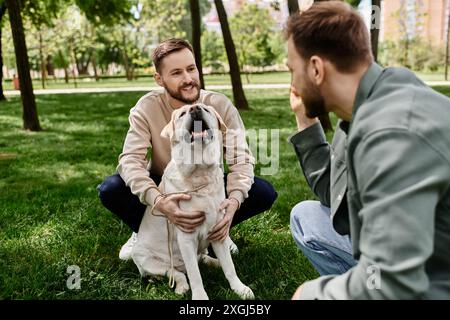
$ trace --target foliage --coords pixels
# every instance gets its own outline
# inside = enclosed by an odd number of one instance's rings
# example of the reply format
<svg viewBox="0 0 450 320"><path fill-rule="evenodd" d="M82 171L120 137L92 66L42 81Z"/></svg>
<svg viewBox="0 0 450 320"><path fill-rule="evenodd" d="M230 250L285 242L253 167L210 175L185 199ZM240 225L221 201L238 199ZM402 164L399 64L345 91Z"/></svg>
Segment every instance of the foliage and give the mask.
<svg viewBox="0 0 450 320"><path fill-rule="evenodd" d="M224 44L222 36L218 33L214 31L204 31L202 35L202 63L203 67L209 67L214 72L224 72L224 66L227 62Z"/></svg>
<svg viewBox="0 0 450 320"><path fill-rule="evenodd" d="M102 24L108 25L112 25L116 24L121 21L128 21L131 17L131 7L136 4L136 0L75 0L76 5L83 11L89 21L90 21L97 25Z"/></svg>
<svg viewBox="0 0 450 320"><path fill-rule="evenodd" d="M429 42L419 37L411 39L403 39L399 41L386 41L380 42L379 51L379 62L384 66L401 66L409 68L415 71L425 71L436 72L444 66L445 54L445 49L442 45L441 47L434 46ZM405 50L408 50L408 54L405 56Z"/></svg>
<svg viewBox="0 0 450 320"><path fill-rule="evenodd" d="M351 5L356 8L360 4L361 0L344 0Z"/></svg>
<svg viewBox="0 0 450 320"><path fill-rule="evenodd" d="M154 43L158 43L169 38L185 38L187 34L185 30L182 29L182 18L188 14L187 8L185 5L186 0L174 0L170 1L164 0L140 0L139 3L142 7L139 17L144 23L146 29Z"/></svg>
<svg viewBox="0 0 450 320"><path fill-rule="evenodd" d="M255 4L245 3L241 8L230 20L230 26L238 55L239 63L242 69L247 65L262 67L271 65L278 62L281 58L283 51L280 31L276 29L275 22L271 16L268 9L259 7Z"/></svg>

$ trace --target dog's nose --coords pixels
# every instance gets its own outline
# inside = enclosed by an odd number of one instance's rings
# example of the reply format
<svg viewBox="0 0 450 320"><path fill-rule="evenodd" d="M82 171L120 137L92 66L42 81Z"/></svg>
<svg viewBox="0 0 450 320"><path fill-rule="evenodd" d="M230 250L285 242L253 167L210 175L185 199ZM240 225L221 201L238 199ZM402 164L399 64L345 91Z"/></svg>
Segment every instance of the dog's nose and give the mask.
<svg viewBox="0 0 450 320"><path fill-rule="evenodd" d="M189 111L189 113L194 120L200 120L202 118L201 115L201 109L196 105L192 107Z"/></svg>
<svg viewBox="0 0 450 320"><path fill-rule="evenodd" d="M197 105L195 105L191 107L190 112L191 113L195 112L199 112L200 110L199 106Z"/></svg>

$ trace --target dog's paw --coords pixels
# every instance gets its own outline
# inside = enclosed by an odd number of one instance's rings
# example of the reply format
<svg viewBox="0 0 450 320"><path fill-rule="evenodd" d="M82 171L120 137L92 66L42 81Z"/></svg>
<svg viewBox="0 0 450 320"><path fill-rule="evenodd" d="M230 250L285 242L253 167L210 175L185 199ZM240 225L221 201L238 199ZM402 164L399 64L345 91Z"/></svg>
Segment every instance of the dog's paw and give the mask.
<svg viewBox="0 0 450 320"><path fill-rule="evenodd" d="M183 295L188 292L190 288L188 283L186 282L178 282L175 289L175 293L179 295Z"/></svg>
<svg viewBox="0 0 450 320"><path fill-rule="evenodd" d="M237 290L234 290L236 294L238 294L239 295L241 299L246 300L252 300L255 298L252 290L248 287L244 285L242 287Z"/></svg>
<svg viewBox="0 0 450 320"><path fill-rule="evenodd" d="M201 259L202 263L203 263L208 266L217 268L220 267L220 263L218 259L210 257L211 256L206 255L202 255Z"/></svg>

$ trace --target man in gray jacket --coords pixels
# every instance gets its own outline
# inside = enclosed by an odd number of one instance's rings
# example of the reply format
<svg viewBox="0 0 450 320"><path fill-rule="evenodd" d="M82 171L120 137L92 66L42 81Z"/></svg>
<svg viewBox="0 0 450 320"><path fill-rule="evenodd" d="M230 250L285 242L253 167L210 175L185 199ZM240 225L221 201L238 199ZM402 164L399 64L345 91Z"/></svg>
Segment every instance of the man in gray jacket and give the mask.
<svg viewBox="0 0 450 320"><path fill-rule="evenodd" d="M411 72L400 68L383 69L373 61L368 32L361 17L348 5L340 1L320 2L290 18L285 32L288 42L288 66L292 73L291 107L295 114L299 132L290 138L307 181L320 201L305 201L294 207L291 214L291 230L298 245L322 276L302 284L294 295L295 299L450 299L450 99L430 89ZM339 119L331 147L327 142L323 131L316 117L329 112L335 113Z"/></svg>

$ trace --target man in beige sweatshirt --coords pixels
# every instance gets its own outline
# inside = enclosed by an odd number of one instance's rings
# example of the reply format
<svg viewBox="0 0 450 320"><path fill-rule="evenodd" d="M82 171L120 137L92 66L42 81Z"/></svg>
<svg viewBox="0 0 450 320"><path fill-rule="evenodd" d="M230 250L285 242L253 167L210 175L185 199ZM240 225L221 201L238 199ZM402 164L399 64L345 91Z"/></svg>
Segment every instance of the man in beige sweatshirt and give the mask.
<svg viewBox="0 0 450 320"><path fill-rule="evenodd" d="M107 178L98 188L100 198L105 207L122 219L133 231L133 235L122 248L119 254L120 259L126 260L131 257L131 249L147 205L152 207L161 196L158 186L165 168L170 160L170 145L169 140L160 136L162 129L170 120L173 110L197 102L212 106L219 113L228 129L241 133L240 139L234 139L234 143L226 147L224 155L229 172L225 174L225 183L227 198L223 203L226 213L223 219L211 231L209 239L213 241L223 241L228 234L230 227L270 208L276 199L277 194L269 182L254 176L254 159L245 140L245 128L237 110L225 95L200 89L198 70L196 66L192 47L186 41L179 39L171 39L161 43L154 51L152 58L156 69L155 80L164 89L150 92L142 97L130 111L129 119L130 127L127 134L117 168L118 173ZM191 199L189 195L172 195L159 200L155 207L167 216L170 221L186 232L191 232L204 221L204 212L186 212L180 209L178 201ZM151 156L147 155L151 150Z"/></svg>

